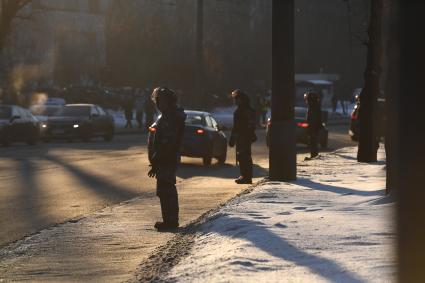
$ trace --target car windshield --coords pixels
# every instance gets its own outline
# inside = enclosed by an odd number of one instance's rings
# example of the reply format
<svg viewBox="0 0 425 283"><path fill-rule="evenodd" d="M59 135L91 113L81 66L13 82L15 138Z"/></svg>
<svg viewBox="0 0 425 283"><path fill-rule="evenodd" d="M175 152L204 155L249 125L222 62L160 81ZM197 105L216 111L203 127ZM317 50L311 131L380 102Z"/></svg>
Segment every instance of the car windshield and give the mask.
<svg viewBox="0 0 425 283"><path fill-rule="evenodd" d="M57 116L63 116L61 117L68 116L66 117L81 116L89 116L90 112L90 106L64 106L57 114Z"/></svg>
<svg viewBox="0 0 425 283"><path fill-rule="evenodd" d="M31 108L31 112L33 115L46 116L55 116L61 109L61 107L59 106L34 106L32 107Z"/></svg>
<svg viewBox="0 0 425 283"><path fill-rule="evenodd" d="M11 108L6 106L0 106L0 119L6 119L10 118L11 114Z"/></svg>
<svg viewBox="0 0 425 283"><path fill-rule="evenodd" d="M187 114L187 118L186 119L185 124L190 125L204 125L203 120L201 115Z"/></svg>
<svg viewBox="0 0 425 283"><path fill-rule="evenodd" d="M305 118L307 113L307 108L295 107L295 118Z"/></svg>

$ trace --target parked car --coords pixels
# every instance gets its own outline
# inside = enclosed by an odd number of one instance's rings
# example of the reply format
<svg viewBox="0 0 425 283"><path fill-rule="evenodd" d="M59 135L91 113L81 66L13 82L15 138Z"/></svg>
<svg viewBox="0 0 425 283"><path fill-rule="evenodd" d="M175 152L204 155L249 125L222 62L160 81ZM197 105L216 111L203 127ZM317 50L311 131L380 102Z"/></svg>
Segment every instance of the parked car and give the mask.
<svg viewBox="0 0 425 283"><path fill-rule="evenodd" d="M40 122L27 110L18 106L14 105L0 105L0 143L5 146L6 146L13 142L25 142L30 145L34 145L38 142L40 135Z"/></svg>
<svg viewBox="0 0 425 283"><path fill-rule="evenodd" d="M185 112L187 116L185 123L185 128L181 151L181 155L189 157L202 158L204 166L208 166L212 163L212 158L216 158L220 164L224 164L227 156L227 140L226 136L210 113L198 111L194 111L186 110ZM152 155L153 140L157 128L157 121L149 128L148 143L149 159Z"/></svg>
<svg viewBox="0 0 425 283"><path fill-rule="evenodd" d="M67 104L54 116L49 117L47 122L42 125L44 131L43 138L46 142L52 139L66 139L70 140L77 139L81 139L84 141L88 141L92 138L97 137L103 137L105 141L111 141L114 136L114 121L112 117L103 110L100 106L92 104Z"/></svg>
<svg viewBox="0 0 425 283"><path fill-rule="evenodd" d="M376 106L377 106L376 132L379 140L385 136L386 119L385 102L385 98L378 98ZM349 135L352 141L359 141L359 135L360 123L359 119L360 103L358 100L351 114L350 121Z"/></svg>
<svg viewBox="0 0 425 283"><path fill-rule="evenodd" d="M29 110L40 122L47 122L49 117L54 116L61 110L62 106L60 105L50 105L42 104L38 104L36 105L32 105Z"/></svg>
<svg viewBox="0 0 425 283"><path fill-rule="evenodd" d="M350 121L349 135L352 141L358 141L359 137L359 112L360 104L358 103L356 103L351 114Z"/></svg>
<svg viewBox="0 0 425 283"><path fill-rule="evenodd" d="M306 120L307 108L303 107L295 107L295 113L294 121L296 125L296 142L302 144L309 145L308 124ZM326 126L327 116L327 111L322 111L322 118L324 121L320 130L319 135L319 143L322 148L327 148L328 144L328 130ZM266 131L266 137L267 147L270 143L270 135L271 117L268 120Z"/></svg>

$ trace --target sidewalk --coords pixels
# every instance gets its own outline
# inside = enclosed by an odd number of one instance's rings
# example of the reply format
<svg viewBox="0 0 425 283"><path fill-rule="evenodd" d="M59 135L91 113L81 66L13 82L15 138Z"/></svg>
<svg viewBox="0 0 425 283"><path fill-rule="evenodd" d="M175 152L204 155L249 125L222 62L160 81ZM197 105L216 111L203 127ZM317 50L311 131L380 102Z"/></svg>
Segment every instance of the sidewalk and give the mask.
<svg viewBox="0 0 425 283"><path fill-rule="evenodd" d="M388 202L384 196L385 180L384 161L377 164L360 164L355 161L356 148L345 148L310 161L305 161L298 165L298 180L293 183L268 182L255 188L252 192L234 200L213 214L198 228L196 233L190 240L192 248L185 247L187 255L181 257L175 266L158 274L160 280L167 282L340 282L396 282L395 241L395 204ZM379 153L379 160L385 159L382 149ZM150 270L142 264L140 272ZM143 280L143 274L137 277Z"/></svg>

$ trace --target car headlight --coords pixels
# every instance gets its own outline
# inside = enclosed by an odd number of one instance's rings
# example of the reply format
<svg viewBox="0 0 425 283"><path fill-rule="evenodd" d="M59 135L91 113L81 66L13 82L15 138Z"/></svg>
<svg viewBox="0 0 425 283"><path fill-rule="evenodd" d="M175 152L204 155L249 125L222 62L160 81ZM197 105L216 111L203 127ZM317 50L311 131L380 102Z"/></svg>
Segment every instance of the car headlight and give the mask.
<svg viewBox="0 0 425 283"><path fill-rule="evenodd" d="M79 128L79 124L74 124L73 127L74 129Z"/></svg>

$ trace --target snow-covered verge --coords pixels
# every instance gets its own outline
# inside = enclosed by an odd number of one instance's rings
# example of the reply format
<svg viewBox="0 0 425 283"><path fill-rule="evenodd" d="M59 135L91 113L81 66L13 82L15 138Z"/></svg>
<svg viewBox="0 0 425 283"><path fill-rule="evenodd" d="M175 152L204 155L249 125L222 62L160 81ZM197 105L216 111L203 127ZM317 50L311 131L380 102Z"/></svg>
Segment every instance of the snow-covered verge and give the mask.
<svg viewBox="0 0 425 283"><path fill-rule="evenodd" d="M394 203L387 203L384 197L385 177L384 162L372 165L357 163L355 159L356 148L345 148L310 161L302 162L298 168L298 181L290 183L269 182L255 188L252 192L233 201L212 215L201 227L188 256L181 259L180 263L171 269L163 280L183 282L394 282L396 277ZM381 161L384 157L382 149L379 153Z"/></svg>

